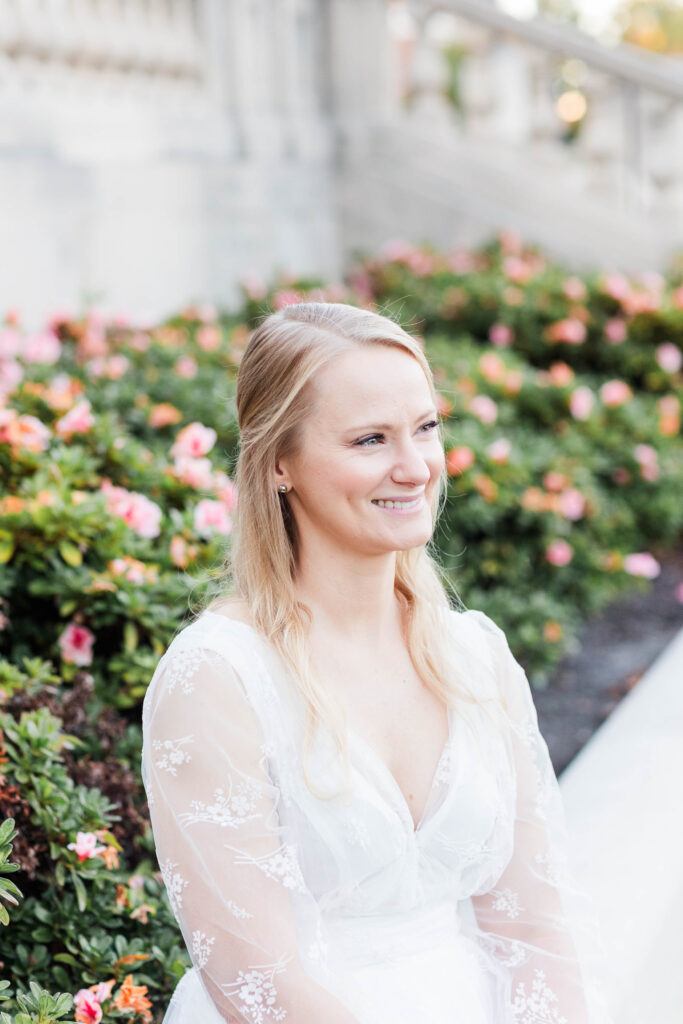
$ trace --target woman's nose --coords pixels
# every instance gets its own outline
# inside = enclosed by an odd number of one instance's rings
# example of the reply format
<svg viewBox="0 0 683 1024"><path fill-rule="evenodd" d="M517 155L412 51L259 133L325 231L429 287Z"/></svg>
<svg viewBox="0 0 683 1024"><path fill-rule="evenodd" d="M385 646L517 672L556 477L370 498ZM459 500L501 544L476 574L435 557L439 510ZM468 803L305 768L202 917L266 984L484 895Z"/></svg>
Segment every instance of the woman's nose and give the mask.
<svg viewBox="0 0 683 1024"><path fill-rule="evenodd" d="M409 440L400 446L397 453L392 478L412 483L425 484L430 480L430 470L424 454L414 440Z"/></svg>

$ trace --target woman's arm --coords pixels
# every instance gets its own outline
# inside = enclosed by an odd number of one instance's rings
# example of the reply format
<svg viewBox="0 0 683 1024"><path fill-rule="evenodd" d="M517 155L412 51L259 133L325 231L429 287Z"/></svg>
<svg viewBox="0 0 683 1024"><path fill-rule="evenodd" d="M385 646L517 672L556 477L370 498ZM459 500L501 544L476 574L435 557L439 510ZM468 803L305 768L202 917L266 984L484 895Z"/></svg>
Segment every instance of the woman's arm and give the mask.
<svg viewBox="0 0 683 1024"><path fill-rule="evenodd" d="M510 717L509 751L516 784L512 857L493 889L471 898L483 946L507 969L512 980L511 1007L515 1024L534 1024L538 1021L560 1024L611 1024L599 978L603 972L603 956L593 904L573 882L567 858L568 847L564 809L557 781L546 744L538 728L537 715L527 677L511 653L503 631L481 611L467 611L485 631L485 640L492 644L497 677Z"/></svg>
<svg viewBox="0 0 683 1024"><path fill-rule="evenodd" d="M222 654L175 640L159 663L144 702L142 768L158 858L169 899L192 960L216 1008L226 1021L242 1024L269 1024L278 1020L296 1024L324 1021L328 1024L357 1024L356 1018L308 972L299 952L294 902L310 922L318 921L318 907L302 876L295 847L286 841L277 813L279 790L270 777L261 727L237 671ZM325 978L323 948L314 941L305 954L318 968L316 976Z"/></svg>

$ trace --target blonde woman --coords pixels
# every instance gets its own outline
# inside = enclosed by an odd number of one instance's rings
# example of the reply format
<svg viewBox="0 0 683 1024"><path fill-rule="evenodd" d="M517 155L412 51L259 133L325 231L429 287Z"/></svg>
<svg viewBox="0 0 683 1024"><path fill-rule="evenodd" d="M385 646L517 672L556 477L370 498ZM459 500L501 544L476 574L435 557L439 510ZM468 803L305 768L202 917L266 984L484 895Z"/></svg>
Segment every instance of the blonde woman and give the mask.
<svg viewBox="0 0 683 1024"><path fill-rule="evenodd" d="M388 317L339 303L302 303L272 314L251 334L236 382L240 448L235 474L238 497L230 557L222 575L221 593L179 632L158 664L144 702L143 772L160 869L194 966L176 987L164 1024L271 1024L604 1024L610 1019L591 981L595 935L589 906L568 879L561 798L525 676L499 627L480 610L452 609L440 570L430 549L447 478L432 375L420 343Z"/></svg>

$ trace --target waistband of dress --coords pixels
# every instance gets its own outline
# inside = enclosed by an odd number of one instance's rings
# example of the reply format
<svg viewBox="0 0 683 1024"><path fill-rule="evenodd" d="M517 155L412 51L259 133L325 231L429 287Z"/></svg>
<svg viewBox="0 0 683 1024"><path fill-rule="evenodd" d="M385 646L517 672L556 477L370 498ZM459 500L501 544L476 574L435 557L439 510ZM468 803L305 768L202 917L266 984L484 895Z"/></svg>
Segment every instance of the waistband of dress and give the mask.
<svg viewBox="0 0 683 1024"><path fill-rule="evenodd" d="M457 903L440 903L425 908L419 907L404 911L395 911L380 915L324 915L324 928L329 945L349 963L368 963L398 960L405 956L432 948L454 938L461 931Z"/></svg>

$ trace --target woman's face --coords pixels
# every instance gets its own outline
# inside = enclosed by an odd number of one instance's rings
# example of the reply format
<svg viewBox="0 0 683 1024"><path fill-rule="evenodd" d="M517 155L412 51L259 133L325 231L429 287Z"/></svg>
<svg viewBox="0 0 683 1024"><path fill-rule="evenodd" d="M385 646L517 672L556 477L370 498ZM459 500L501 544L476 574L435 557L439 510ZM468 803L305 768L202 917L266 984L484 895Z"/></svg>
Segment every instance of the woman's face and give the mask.
<svg viewBox="0 0 683 1024"><path fill-rule="evenodd" d="M432 536L431 500L444 465L444 454L438 431L438 417L426 377L416 359L404 350L377 344L345 353L319 372L315 380L317 407L304 424L302 446L296 456L279 460L276 465L276 484L287 483L289 500L303 547L315 536L350 552L373 555L422 546ZM379 502L398 501L399 507L383 507Z"/></svg>

